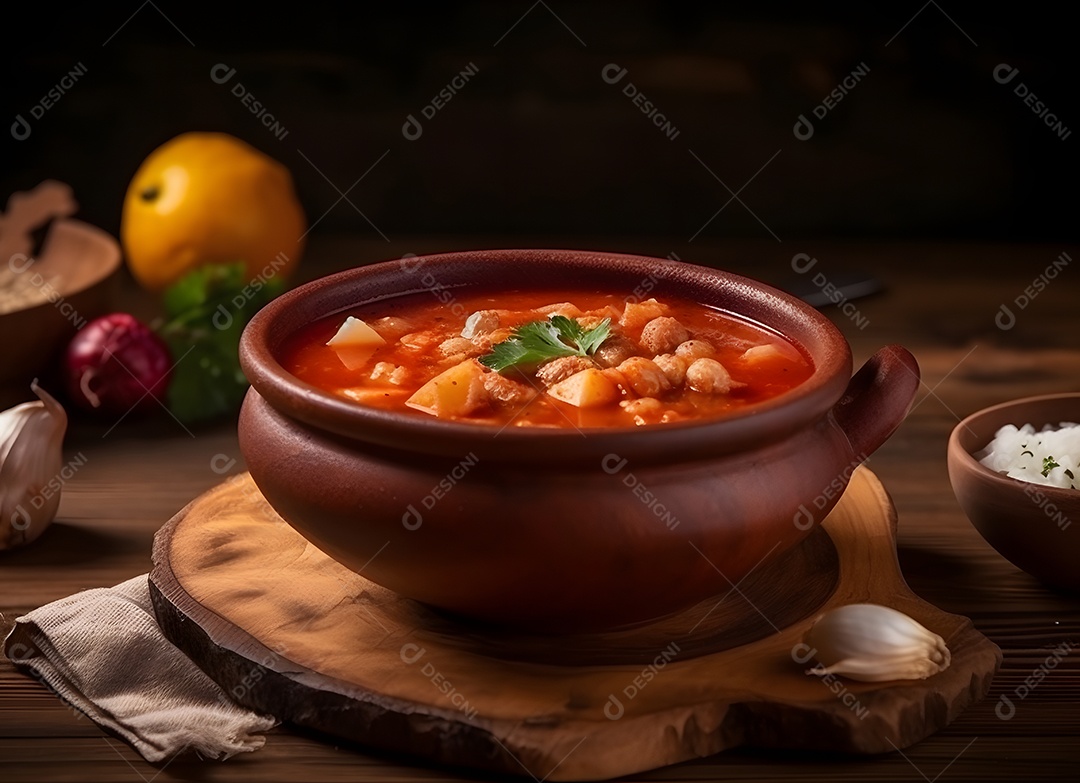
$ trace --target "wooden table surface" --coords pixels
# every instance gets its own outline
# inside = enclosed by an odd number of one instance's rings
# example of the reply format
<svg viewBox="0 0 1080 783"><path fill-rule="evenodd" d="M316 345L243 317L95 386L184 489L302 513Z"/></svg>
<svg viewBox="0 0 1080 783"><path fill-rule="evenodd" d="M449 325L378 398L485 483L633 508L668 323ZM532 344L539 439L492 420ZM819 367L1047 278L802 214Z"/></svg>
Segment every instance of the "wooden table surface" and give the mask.
<svg viewBox="0 0 1080 783"><path fill-rule="evenodd" d="M1015 302L1062 252L1080 259L1076 247L1042 245L771 243L728 244L647 239L454 238L391 244L345 237L316 239L310 247L303 277L413 252L507 246L589 247L664 256L673 251L684 260L717 266L779 284L838 278L843 270L871 272L885 283L884 293L852 302L859 312L826 311L852 343L857 366L882 344L900 342L913 351L922 366L924 382L909 418L869 463L891 493L899 512L899 559L913 591L947 611L966 615L1004 651L1004 664L987 699L973 706L948 728L902 753L866 758L740 750L635 776L641 780L817 780L960 781L1072 779L1080 759L1080 655L1073 649L1023 701L1014 692L1063 641L1080 648L1080 599L1050 592L1002 558L978 536L956 503L946 474L945 441L959 417L996 402L1027 395L1079 390L1080 384L1080 333L1077 329L1080 273L1071 262L1022 309ZM38 542L22 551L0 554L0 632L5 633L17 615L82 589L112 585L149 569L152 536L160 525L197 494L242 468L233 420L187 432L165 416L144 421L74 422L65 444L67 459L82 453L86 462L65 486L57 522ZM216 763L184 755L154 767L3 660L0 664L0 781L276 780L333 781L384 780L473 780L477 776L333 744L283 728L272 731L263 750ZM150 313L154 305L124 280L118 308ZM813 270L801 276L792 271L792 258L801 252L819 260ZM1003 693L1012 697L1017 710L1011 720L998 719L994 707ZM1004 302L1017 316L1013 329L1000 330L994 320Z"/></svg>

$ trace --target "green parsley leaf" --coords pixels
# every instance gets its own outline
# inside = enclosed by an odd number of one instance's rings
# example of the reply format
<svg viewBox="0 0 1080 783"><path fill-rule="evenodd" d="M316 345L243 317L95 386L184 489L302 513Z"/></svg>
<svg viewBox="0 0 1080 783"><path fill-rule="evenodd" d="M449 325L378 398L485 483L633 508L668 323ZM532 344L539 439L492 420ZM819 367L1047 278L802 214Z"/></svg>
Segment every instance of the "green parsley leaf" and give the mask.
<svg viewBox="0 0 1080 783"><path fill-rule="evenodd" d="M248 279L244 263L202 266L182 278L164 292L163 303L168 321L156 328L176 361L168 391L168 408L180 421L187 423L214 418L237 411L249 385L239 366L238 349L240 336L248 321L259 309L284 290L284 281L277 277Z"/></svg>
<svg viewBox="0 0 1080 783"><path fill-rule="evenodd" d="M502 342L492 346L492 352L478 359L482 364L498 372L517 367L537 365L550 359L566 356L588 356L594 353L610 334L610 319L605 319L591 329L584 329L579 322L561 315L553 315L549 320L530 322L515 328L511 337Z"/></svg>
<svg viewBox="0 0 1080 783"><path fill-rule="evenodd" d="M1061 466L1056 462L1053 455L1043 458L1043 468L1041 474L1044 477L1048 477L1051 470Z"/></svg>
<svg viewBox="0 0 1080 783"><path fill-rule="evenodd" d="M171 320L205 307L211 299L221 295L231 294L242 289L245 284L245 265L241 263L231 264L208 264L190 272L166 289L163 295L163 304L167 318Z"/></svg>

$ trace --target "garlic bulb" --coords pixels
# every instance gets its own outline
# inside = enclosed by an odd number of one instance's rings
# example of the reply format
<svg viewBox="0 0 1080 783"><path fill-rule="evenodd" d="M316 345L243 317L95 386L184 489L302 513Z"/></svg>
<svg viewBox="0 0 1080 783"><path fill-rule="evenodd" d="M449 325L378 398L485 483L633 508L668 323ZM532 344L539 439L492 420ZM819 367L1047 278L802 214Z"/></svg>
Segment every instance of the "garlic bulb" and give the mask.
<svg viewBox="0 0 1080 783"><path fill-rule="evenodd" d="M67 417L63 407L35 382L31 386L40 401L27 402L0 413L0 551L29 543L36 539L55 517L60 500L61 446L67 423Z"/></svg>
<svg viewBox="0 0 1080 783"><path fill-rule="evenodd" d="M831 610L818 619L808 632L804 641L820 664L806 673L820 675L839 674L854 680L873 682L904 679L923 679L945 670L950 665L951 655L943 639L903 613L888 607L872 604L852 604Z"/></svg>

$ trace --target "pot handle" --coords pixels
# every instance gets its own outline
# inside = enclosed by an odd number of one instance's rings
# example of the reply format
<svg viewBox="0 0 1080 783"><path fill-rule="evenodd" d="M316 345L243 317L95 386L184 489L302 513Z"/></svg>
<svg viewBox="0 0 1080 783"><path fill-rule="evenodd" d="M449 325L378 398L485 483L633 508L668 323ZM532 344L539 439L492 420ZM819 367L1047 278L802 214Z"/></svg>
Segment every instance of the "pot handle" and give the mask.
<svg viewBox="0 0 1080 783"><path fill-rule="evenodd" d="M914 356L900 345L888 345L876 352L851 379L841 399L833 408L834 418L847 436L855 455L861 462L882 445L899 426L907 415L916 392L921 382L920 369Z"/></svg>

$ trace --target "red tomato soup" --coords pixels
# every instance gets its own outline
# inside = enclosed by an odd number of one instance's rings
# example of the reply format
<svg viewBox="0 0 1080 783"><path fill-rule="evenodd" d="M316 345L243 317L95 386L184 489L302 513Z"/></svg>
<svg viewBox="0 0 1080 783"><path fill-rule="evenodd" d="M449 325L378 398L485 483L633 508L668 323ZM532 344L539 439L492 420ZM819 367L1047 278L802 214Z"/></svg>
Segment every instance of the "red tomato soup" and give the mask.
<svg viewBox="0 0 1080 783"><path fill-rule="evenodd" d="M576 428L629 427L722 417L786 392L806 380L814 370L808 358L783 337L760 326L694 302L668 297L628 303L618 295L592 292L513 291L464 294L447 305L422 294L392 299L321 319L290 337L278 355L283 367L303 381L358 404L412 415L495 426Z"/></svg>

